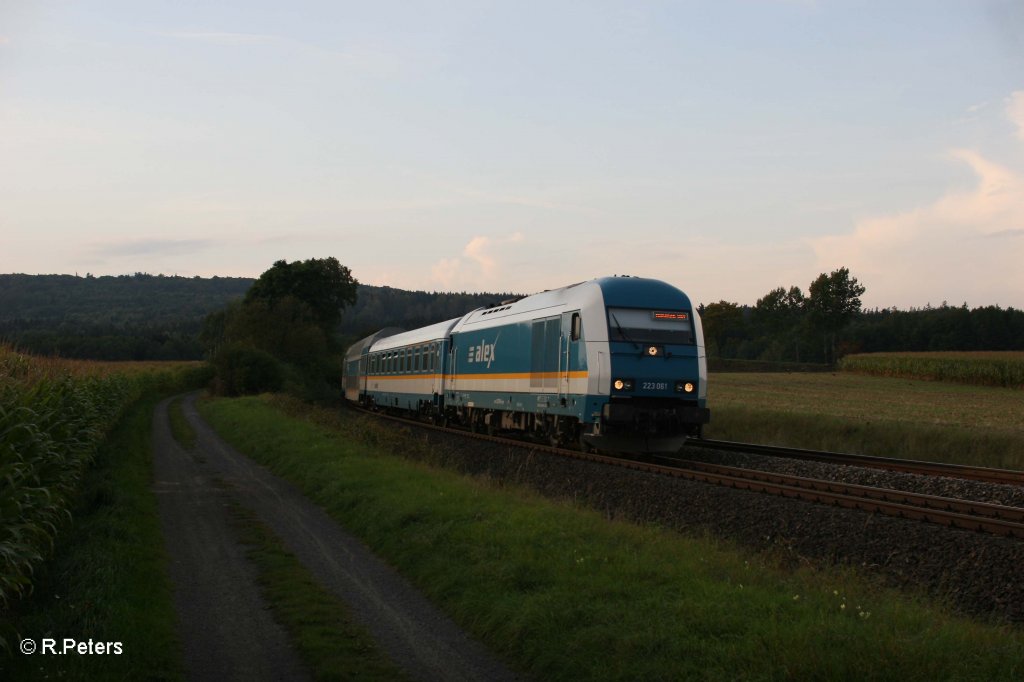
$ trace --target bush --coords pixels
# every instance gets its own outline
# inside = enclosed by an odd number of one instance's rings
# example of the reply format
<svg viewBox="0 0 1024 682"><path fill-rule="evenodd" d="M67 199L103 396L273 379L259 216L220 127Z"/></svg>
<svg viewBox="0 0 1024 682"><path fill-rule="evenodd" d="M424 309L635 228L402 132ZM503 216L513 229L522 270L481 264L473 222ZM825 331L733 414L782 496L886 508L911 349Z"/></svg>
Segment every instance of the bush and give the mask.
<svg viewBox="0 0 1024 682"><path fill-rule="evenodd" d="M281 364L270 353L250 347L238 345L229 345L218 351L213 360L215 375L212 386L214 393L232 396L278 391L283 387L284 375Z"/></svg>

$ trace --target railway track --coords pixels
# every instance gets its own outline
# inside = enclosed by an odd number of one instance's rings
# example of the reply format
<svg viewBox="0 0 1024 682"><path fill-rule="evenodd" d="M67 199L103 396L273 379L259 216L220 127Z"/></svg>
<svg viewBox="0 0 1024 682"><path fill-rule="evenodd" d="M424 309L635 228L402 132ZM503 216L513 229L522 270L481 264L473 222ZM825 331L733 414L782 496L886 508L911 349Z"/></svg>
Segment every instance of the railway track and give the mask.
<svg viewBox="0 0 1024 682"><path fill-rule="evenodd" d="M421 428L587 461L728 487L932 523L952 527L1024 539L1024 508L969 501L960 499L822 480L694 461L683 457L651 456L644 459L628 459L550 446L492 435L442 427L388 414L370 413L381 417ZM879 468L930 475L954 475L952 471L968 473L979 471L970 467L868 457L857 455L838 455L836 460L820 458L837 453L816 453L805 450L795 450L805 458L839 463L869 466L858 462L863 458L876 463ZM740 450L765 454L765 448L780 456L791 449L733 443L723 448L720 441L697 441L701 447ZM992 482L1018 482L1004 478L980 478L981 475L961 477ZM1024 484L1024 472L988 469L980 471L1016 474ZM917 465L913 469L901 468L904 464ZM893 466L883 466L892 461Z"/></svg>
<svg viewBox="0 0 1024 682"><path fill-rule="evenodd" d="M686 446L748 453L872 468L931 476L944 476L1012 485L1024 485L1024 471L965 466L961 465L879 457L847 453L835 453L777 446L762 445L705 439L692 439L687 441Z"/></svg>

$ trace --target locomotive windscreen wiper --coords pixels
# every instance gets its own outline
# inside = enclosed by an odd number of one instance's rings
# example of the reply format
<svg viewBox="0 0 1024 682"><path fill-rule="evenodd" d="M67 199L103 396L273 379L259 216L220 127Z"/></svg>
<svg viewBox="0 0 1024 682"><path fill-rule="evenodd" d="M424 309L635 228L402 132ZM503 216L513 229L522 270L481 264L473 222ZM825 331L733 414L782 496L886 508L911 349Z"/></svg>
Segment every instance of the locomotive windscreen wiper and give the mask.
<svg viewBox="0 0 1024 682"><path fill-rule="evenodd" d="M640 344L630 338L622 327L614 313L610 313L610 315L615 324L617 330L619 334L622 339L633 344L638 350L641 348Z"/></svg>

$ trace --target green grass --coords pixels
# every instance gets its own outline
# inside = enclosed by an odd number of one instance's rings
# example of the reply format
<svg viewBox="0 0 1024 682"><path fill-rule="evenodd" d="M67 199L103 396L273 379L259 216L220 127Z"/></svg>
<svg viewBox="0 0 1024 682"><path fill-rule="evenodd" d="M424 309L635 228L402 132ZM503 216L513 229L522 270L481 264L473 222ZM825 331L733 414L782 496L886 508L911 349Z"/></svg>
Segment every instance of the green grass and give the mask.
<svg viewBox="0 0 1024 682"><path fill-rule="evenodd" d="M847 373L779 374L718 373L710 375L708 402L713 418L704 435L711 438L839 450L882 456L955 462L972 465L1024 469L1024 391L918 380L877 377Z"/></svg>
<svg viewBox="0 0 1024 682"><path fill-rule="evenodd" d="M390 681L406 679L403 673L392 665L366 630L352 621L346 605L316 582L293 554L288 551L277 537L250 512L236 505L232 507L232 521L247 549L247 555L256 567L261 591L271 608L275 619L284 627L302 659L316 680L333 680Z"/></svg>
<svg viewBox="0 0 1024 682"><path fill-rule="evenodd" d="M174 680L182 678L181 652L175 629L175 616L152 483L151 418L158 398L152 396L135 404L98 450L93 466L86 471L72 509L74 526L60 536L55 556L36 571L34 593L3 614L3 627L15 653L0 659L0 678L11 680L46 679L91 680L95 679ZM122 655L24 655L18 652L18 641L23 637L39 640L44 637L123 643Z"/></svg>
<svg viewBox="0 0 1024 682"><path fill-rule="evenodd" d="M1016 351L996 352L915 352L855 354L844 357L840 363L840 368L844 371L881 376L908 378L1020 389L1024 388L1024 352Z"/></svg>
<svg viewBox="0 0 1024 682"><path fill-rule="evenodd" d="M173 438L183 447L187 450L191 451L195 449L197 436L195 431L184 415L182 408L182 397L177 397L170 402L168 408L168 413L171 431Z"/></svg>
<svg viewBox="0 0 1024 682"><path fill-rule="evenodd" d="M325 413L311 410L297 417L286 416L265 397L201 402L201 412L227 440L290 481L396 567L465 627L519 669L539 679L682 679L1011 680L1024 675L1024 636L1019 630L970 621L865 583L846 571L789 573L710 538L690 538L660 529L607 521L597 512L549 501L525 490L494 488L489 483L384 454L391 447L421 447L357 417L336 416L332 429L313 422Z"/></svg>

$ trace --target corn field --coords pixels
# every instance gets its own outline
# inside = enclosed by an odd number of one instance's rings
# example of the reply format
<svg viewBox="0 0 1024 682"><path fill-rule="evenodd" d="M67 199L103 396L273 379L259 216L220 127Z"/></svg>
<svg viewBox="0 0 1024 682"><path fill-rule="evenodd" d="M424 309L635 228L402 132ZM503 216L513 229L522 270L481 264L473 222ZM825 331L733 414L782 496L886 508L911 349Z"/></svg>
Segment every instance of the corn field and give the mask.
<svg viewBox="0 0 1024 682"><path fill-rule="evenodd" d="M100 444L125 410L139 397L152 376L97 363L69 362L28 357L0 345L0 608L31 591L33 571L53 550L57 532L71 520L71 506L80 480Z"/></svg>
<svg viewBox="0 0 1024 682"><path fill-rule="evenodd" d="M929 380L1020 389L1024 388L1024 352L1009 351L1005 352L964 352L878 353L849 355L840 360L840 369L844 371L881 376Z"/></svg>

